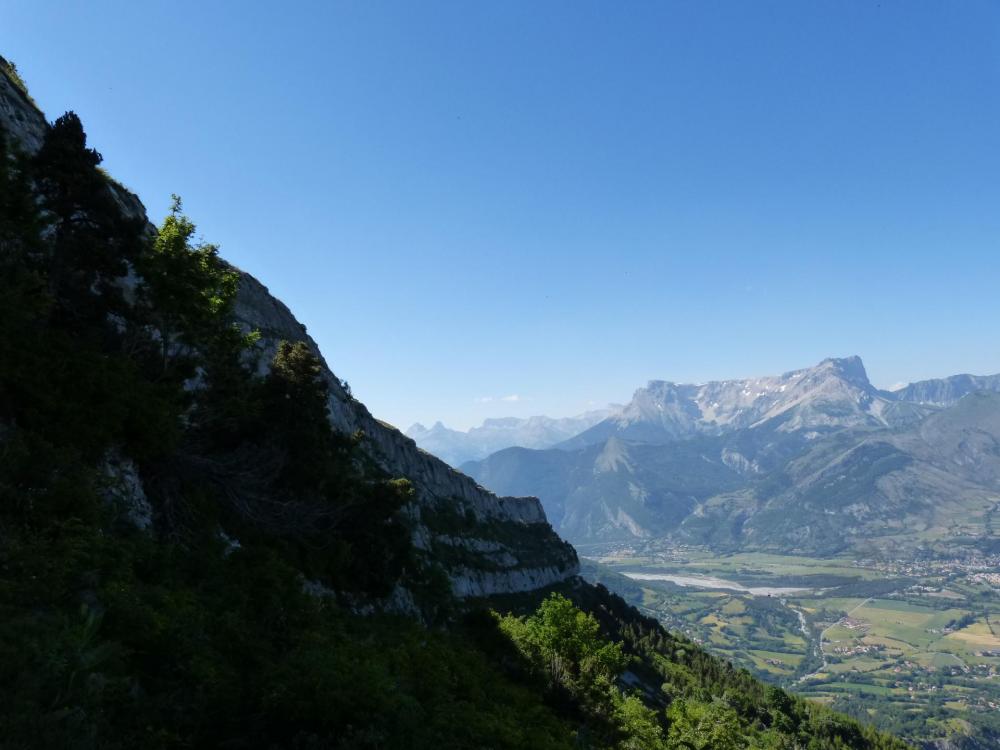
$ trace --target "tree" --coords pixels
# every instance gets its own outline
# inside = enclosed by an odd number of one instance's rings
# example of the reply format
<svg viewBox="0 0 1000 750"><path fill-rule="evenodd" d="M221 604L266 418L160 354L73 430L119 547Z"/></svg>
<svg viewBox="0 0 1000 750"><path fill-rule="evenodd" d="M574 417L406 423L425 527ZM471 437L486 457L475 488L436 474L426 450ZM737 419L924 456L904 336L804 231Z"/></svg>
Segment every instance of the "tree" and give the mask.
<svg viewBox="0 0 1000 750"><path fill-rule="evenodd" d="M86 135L77 114L68 112L53 123L32 162L32 168L49 239L48 289L56 304L56 311L69 322L79 326L103 325L108 312L119 312L122 304L122 294L114 282L127 272L128 266L139 255L145 244L142 219L125 215L117 203L107 178L97 169L103 157L95 150L88 147Z"/></svg>
<svg viewBox="0 0 1000 750"><path fill-rule="evenodd" d="M709 703L699 701L681 700L675 701L668 711L667 717L670 725L667 740L668 746L690 750L742 750L748 747L748 738L741 728L739 718L735 711L721 700L716 699Z"/></svg>
<svg viewBox="0 0 1000 750"><path fill-rule="evenodd" d="M182 212L181 199L174 194L170 212L159 229L150 252L141 259L138 269L143 279L144 309L159 335L161 364L164 371L168 369L172 358L197 346L204 350L220 347L228 353L234 352L244 342L231 323L231 312L238 288L239 274L220 259L215 245L193 241L197 226Z"/></svg>

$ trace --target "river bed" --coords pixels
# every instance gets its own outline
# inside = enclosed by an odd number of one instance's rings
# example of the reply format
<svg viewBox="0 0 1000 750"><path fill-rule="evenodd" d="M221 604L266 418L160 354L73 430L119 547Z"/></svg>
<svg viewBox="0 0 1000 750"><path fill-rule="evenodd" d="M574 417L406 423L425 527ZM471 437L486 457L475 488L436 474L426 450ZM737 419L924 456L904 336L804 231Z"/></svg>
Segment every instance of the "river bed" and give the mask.
<svg viewBox="0 0 1000 750"><path fill-rule="evenodd" d="M664 573L653 573L621 571L621 574L634 580L659 581L668 581L681 586L708 589L724 589L747 593L757 596L778 596L811 590L809 588L793 587L766 587L752 586L748 587L738 583L718 578L707 576L680 575Z"/></svg>

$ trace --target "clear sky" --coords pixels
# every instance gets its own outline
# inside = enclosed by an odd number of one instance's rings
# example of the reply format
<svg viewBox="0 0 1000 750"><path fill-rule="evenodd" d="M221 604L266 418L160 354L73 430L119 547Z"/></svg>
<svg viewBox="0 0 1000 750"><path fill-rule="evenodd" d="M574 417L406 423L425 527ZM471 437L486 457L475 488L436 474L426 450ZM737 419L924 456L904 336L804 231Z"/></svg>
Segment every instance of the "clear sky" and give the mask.
<svg viewBox="0 0 1000 750"><path fill-rule="evenodd" d="M157 221L178 192L205 239L220 244L225 257L261 278L306 323L334 370L377 415L404 428L416 420L466 427L486 416L572 413L619 400L651 378L691 381L776 373L840 355L861 354L877 386L959 372L1000 373L1000 1L892 0L641 2L281 2L0 0L0 54L14 60L49 118L75 109L113 174L140 195Z"/></svg>

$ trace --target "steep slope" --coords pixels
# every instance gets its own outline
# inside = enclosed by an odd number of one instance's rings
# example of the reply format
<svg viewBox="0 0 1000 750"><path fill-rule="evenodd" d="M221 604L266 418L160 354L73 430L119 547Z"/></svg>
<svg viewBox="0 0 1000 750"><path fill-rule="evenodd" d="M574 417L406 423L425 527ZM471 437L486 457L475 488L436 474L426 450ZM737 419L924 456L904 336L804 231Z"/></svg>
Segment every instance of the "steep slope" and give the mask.
<svg viewBox="0 0 1000 750"><path fill-rule="evenodd" d="M409 512L414 521L414 543L443 563L455 592L462 597L532 590L576 575L578 566L574 550L555 535L537 498L498 497L426 452L394 428L374 418L360 402L350 396L323 359L315 343L285 305L273 297L261 283L245 272L239 272L239 286L233 314L244 331L259 331L258 351L263 375L281 340L305 342L321 363L322 377L328 388L328 413L334 429L349 435L360 432L362 450L386 475L408 477L416 490ZM0 76L0 124L27 154L39 149L50 126L24 91L6 74ZM138 198L109 180L107 188L124 214L147 225L149 233L155 233ZM466 533L459 537L454 532L459 527Z"/></svg>
<svg viewBox="0 0 1000 750"><path fill-rule="evenodd" d="M138 201L108 181L76 115L66 114L41 134L41 148L30 156L11 151L7 123L0 121L0 552L0 720L5 748L239 747L244 748L637 748L724 747L901 750L903 743L763 684L665 631L607 592L572 577L558 583L577 602L542 591L516 574L567 555L533 503L486 494L372 418L323 364L301 326L259 283L222 262L213 247L194 242L195 228L176 205L158 230L147 225ZM436 599L435 622L378 613L381 596L402 605L401 581ZM485 571L507 584L507 600L536 611L525 618L476 609ZM478 554L474 589L457 586L471 559L461 551L470 542ZM610 452L598 462L612 472L630 459ZM0 58L0 78L12 81Z"/></svg>
<svg viewBox="0 0 1000 750"><path fill-rule="evenodd" d="M416 441L418 446L456 467L467 461L481 459L492 453L511 447L546 449L577 435L607 417L613 409L589 411L574 417L558 418L535 416L524 419L511 417L487 419L479 426L464 432L447 428L439 421L429 429L418 423L408 428L405 434Z"/></svg>
<svg viewBox="0 0 1000 750"><path fill-rule="evenodd" d="M671 532L703 501L717 493L738 487L744 481L741 472L728 464L716 438L678 442L666 450L663 446L633 443L612 436L604 443L575 451L510 449L496 453L482 461L465 464L462 469L485 485L513 492L526 486L543 499L547 514L561 534L582 548L593 543L657 537Z"/></svg>
<svg viewBox="0 0 1000 750"><path fill-rule="evenodd" d="M436 457L418 448L415 442L391 426L374 418L363 404L353 398L323 362L323 374L329 388L329 414L334 427L345 434L363 433L362 447L387 474L409 478L417 491L413 511L417 523L415 544L446 562L454 591L461 596L482 596L531 590L574 576L578 566L573 549L555 535L537 498L497 496ZM317 346L283 303L272 297L264 286L248 274L242 273L235 308L236 317L246 330L258 330L261 334L260 347L266 359L281 340L304 341L322 359ZM454 534L457 526L464 530L461 536Z"/></svg>

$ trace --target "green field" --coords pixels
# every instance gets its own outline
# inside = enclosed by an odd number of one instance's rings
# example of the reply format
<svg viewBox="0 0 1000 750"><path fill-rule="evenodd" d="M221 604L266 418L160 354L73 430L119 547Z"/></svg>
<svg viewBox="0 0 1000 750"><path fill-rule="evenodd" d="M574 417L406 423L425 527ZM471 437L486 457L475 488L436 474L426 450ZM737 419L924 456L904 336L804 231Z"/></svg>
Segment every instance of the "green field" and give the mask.
<svg viewBox="0 0 1000 750"><path fill-rule="evenodd" d="M601 581L643 610L751 672L915 741L967 734L982 738L990 730L1000 735L1000 714L989 704L1000 705L1000 598L997 591L972 580L953 565L926 563L918 570L887 571L847 557L825 559L754 553L717 556L703 550L680 549L633 556L621 553L600 558ZM720 587L711 590L668 582L624 578L622 571L720 579L726 585L753 587L802 587L802 591L765 596Z"/></svg>

